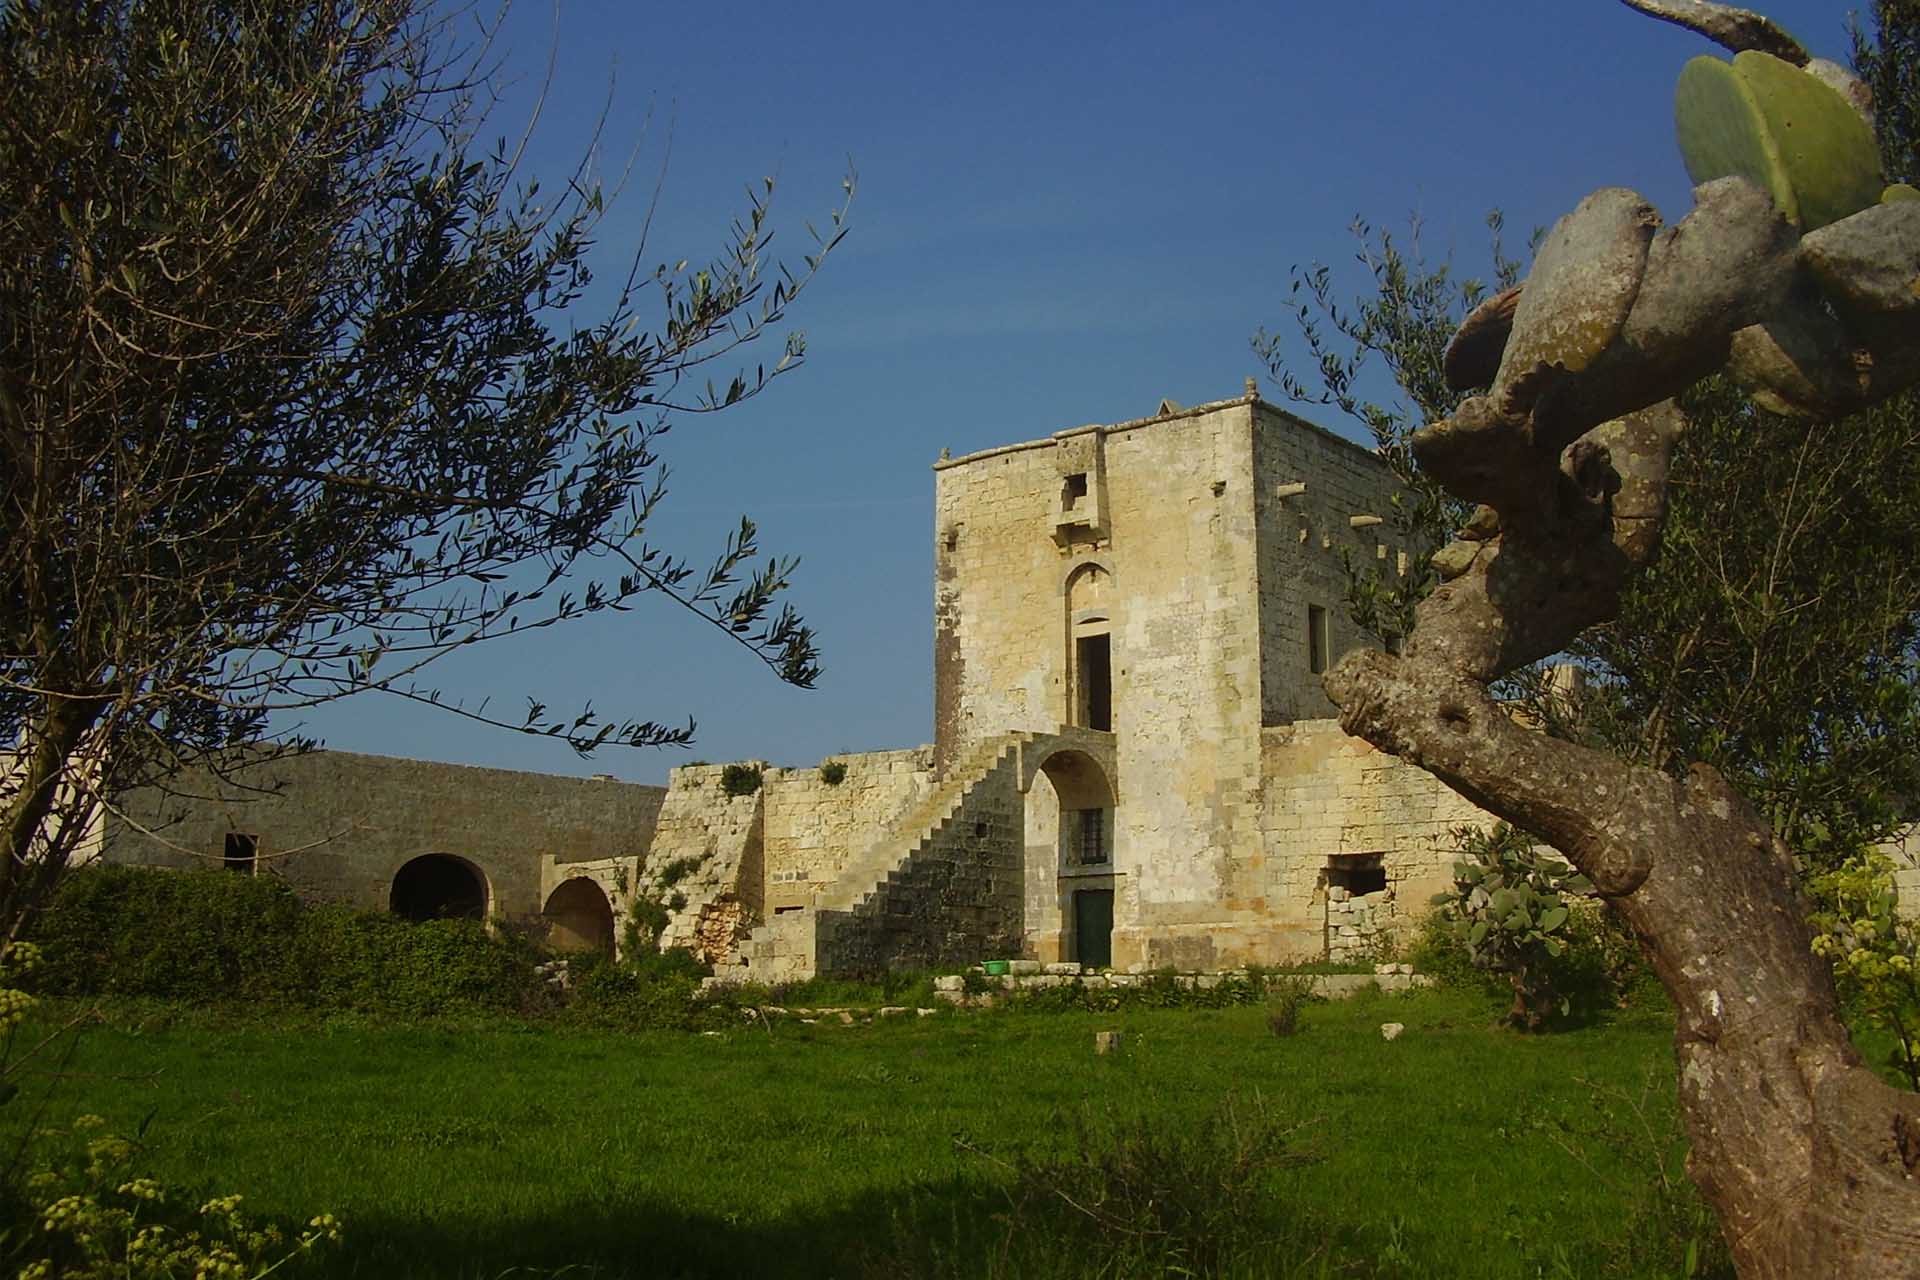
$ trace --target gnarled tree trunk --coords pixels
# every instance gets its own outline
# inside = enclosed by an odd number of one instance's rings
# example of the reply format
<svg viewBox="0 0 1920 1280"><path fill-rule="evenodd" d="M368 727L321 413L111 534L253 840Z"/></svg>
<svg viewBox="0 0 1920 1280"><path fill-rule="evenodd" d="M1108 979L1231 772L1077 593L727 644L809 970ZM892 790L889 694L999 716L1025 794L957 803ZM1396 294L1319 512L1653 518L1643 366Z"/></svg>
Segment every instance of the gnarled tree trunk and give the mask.
<svg viewBox="0 0 1920 1280"><path fill-rule="evenodd" d="M1421 606L1405 654L1351 653L1326 678L1346 730L1429 771L1478 805L1554 844L1622 910L1675 1003L1682 1110L1693 1142L1690 1171L1717 1212L1743 1277L1890 1277L1920 1275L1920 1098L1880 1082L1851 1046L1825 962L1816 957L1790 854L1751 806L1711 768L1697 764L1683 780L1518 726L1488 694L1492 680L1561 649L1584 628L1616 616L1622 586L1656 554L1667 501L1668 457L1688 425L1670 398L1700 378L1725 368L1771 409L1833 415L1885 398L1920 376L1920 201L1877 205L1803 237L1744 179L1726 178L1698 188L1694 212L1671 229L1632 191L1598 191L1553 228L1518 296L1493 299L1465 323L1448 362L1457 384L1492 388L1415 437L1416 456L1452 493L1486 507L1440 561L1453 573ZM1730 11L1694 0L1627 0L1636 7L1695 26Z"/></svg>

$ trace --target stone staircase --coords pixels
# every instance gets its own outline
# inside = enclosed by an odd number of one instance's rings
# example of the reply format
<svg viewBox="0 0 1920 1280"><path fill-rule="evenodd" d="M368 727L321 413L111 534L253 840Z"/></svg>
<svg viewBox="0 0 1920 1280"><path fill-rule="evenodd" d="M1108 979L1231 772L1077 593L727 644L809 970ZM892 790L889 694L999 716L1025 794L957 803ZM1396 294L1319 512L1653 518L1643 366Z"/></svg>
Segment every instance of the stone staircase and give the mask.
<svg viewBox="0 0 1920 1280"><path fill-rule="evenodd" d="M733 964L716 965L714 981L771 983L806 980L819 972L818 951L824 924L836 929L880 910L892 887L906 880L916 859L933 849L949 825L962 815L971 796L990 780L1017 781L1000 777L1016 768L1019 749L1043 735L1025 731L1006 733L986 740L966 755L939 785L899 817L886 834L852 859L811 907L774 916L741 943Z"/></svg>

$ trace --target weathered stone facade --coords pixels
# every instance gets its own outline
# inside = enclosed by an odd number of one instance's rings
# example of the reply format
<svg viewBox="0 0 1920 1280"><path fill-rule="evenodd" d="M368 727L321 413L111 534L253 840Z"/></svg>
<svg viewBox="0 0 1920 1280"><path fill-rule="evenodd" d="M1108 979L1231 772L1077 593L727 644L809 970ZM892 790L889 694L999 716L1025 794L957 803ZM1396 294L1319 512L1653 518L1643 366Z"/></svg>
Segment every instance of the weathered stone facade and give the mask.
<svg viewBox="0 0 1920 1280"><path fill-rule="evenodd" d="M247 804L244 818L219 804L199 808L174 837L214 858L231 832L261 832L260 854L303 849L270 865L310 895L403 909L401 868L429 853L484 870L486 911L540 924L565 945L605 947L610 931L596 903L621 916L638 894L674 901L662 942L695 948L734 976L776 981L821 972L967 963L992 954L1116 969L1222 970L1317 955L1360 956L1412 916L1446 877L1448 829L1485 818L1425 774L1340 733L1319 675L1362 637L1345 617L1346 559L1404 568L1403 550L1382 536L1394 486L1374 454L1249 396L1111 426L1085 426L935 464L934 744L787 769L748 761L758 785L728 794L725 765L680 767L663 790L325 753L285 763L283 795ZM108 855L180 862L163 848L133 841Z"/></svg>

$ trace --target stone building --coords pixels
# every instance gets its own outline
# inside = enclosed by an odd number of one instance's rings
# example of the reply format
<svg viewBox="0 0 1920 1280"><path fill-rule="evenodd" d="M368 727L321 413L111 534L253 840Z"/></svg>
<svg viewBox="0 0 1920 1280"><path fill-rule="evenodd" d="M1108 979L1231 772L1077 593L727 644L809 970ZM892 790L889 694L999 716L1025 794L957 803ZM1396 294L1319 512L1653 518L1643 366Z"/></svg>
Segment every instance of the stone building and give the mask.
<svg viewBox="0 0 1920 1280"><path fill-rule="evenodd" d="M415 914L485 913L546 931L563 944L605 946L633 893L684 898L664 940L697 948L734 976L779 980L819 972L962 963L1000 954L1124 967L1224 968L1364 950L1373 935L1406 920L1446 878L1449 828L1485 818L1428 776L1340 733L1319 683L1322 671L1362 638L1345 618L1346 560L1405 568L1405 551L1386 536L1392 477L1373 453L1249 396L1112 425L1090 425L934 464L934 742L923 748L851 755L804 770L753 762L674 769L666 789L323 752L277 764L278 794L252 800L210 784L192 804L137 793L119 806L136 824L108 819L108 858L176 862L200 859L284 875L305 893Z"/></svg>

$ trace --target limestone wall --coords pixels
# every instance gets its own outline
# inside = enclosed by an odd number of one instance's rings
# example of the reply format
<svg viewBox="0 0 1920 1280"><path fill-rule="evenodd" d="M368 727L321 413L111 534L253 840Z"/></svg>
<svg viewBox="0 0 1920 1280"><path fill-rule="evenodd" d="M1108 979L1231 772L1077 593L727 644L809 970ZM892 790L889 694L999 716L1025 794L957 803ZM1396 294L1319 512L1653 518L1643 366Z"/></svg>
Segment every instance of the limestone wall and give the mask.
<svg viewBox="0 0 1920 1280"><path fill-rule="evenodd" d="M1451 828L1460 825L1491 825L1492 819L1428 774L1343 733L1335 720L1314 720L1266 729L1262 735L1265 783L1260 811L1264 849L1259 861L1244 868L1235 887L1237 896L1260 905L1273 917L1308 936L1325 929L1331 915L1336 931L1326 942L1335 955L1356 949L1363 911L1375 927L1399 928L1426 911L1430 897L1450 884ZM1339 873L1328 873L1336 857L1359 876L1376 867L1385 872L1383 889L1368 894L1341 889Z"/></svg>
<svg viewBox="0 0 1920 1280"><path fill-rule="evenodd" d="M1019 954L1022 934L1022 877L1023 809L1017 756L1002 754L989 772L967 791L956 811L915 848L864 900L847 911L821 910L814 924L814 965L819 973L852 974L975 963L983 958Z"/></svg>
<svg viewBox="0 0 1920 1280"><path fill-rule="evenodd" d="M660 893L659 880L676 864L691 864L664 893L683 895L686 903L672 914L659 942L662 948L686 947L710 961L731 952L731 946L764 917L763 815L766 767L763 761L740 762L762 770L762 784L746 795L729 795L722 784L727 765L693 765L673 768L650 850L640 872L636 893Z"/></svg>
<svg viewBox="0 0 1920 1280"><path fill-rule="evenodd" d="M1309 635L1310 608L1319 610L1324 633L1326 666L1351 649L1376 643L1351 623L1345 603L1348 576L1342 562L1343 551L1359 565L1373 563L1399 574L1404 556L1385 520L1396 485L1389 469L1370 450L1265 404L1254 406L1253 456L1255 515L1258 532L1258 566L1261 717L1266 726L1335 714L1312 664L1314 645Z"/></svg>
<svg viewBox="0 0 1920 1280"><path fill-rule="evenodd" d="M934 788L932 747L903 750L845 754L832 758L846 770L837 785L826 782L820 769L767 769L764 778L764 910L769 915L786 908L812 905L818 894L837 879L849 861L881 838L902 815Z"/></svg>
<svg viewBox="0 0 1920 1280"><path fill-rule="evenodd" d="M259 873L282 876L306 898L386 910L396 871L420 854L452 854L471 863L485 875L490 912L510 919L535 915L543 908L542 863L636 857L649 846L665 790L615 781L545 775L333 751L316 751L242 769L239 787L196 769L175 779L173 797L149 786L119 796L117 805L138 825L157 830L156 840L117 816L107 817L103 855L109 861L175 866L221 865L228 833L256 835Z"/></svg>
<svg viewBox="0 0 1920 1280"><path fill-rule="evenodd" d="M1105 632L1110 647L1111 722L1119 747L1114 843L1116 965L1144 959L1147 942L1183 930L1202 948L1234 859L1257 850L1260 695L1252 460L1253 402L1242 399L1108 427L1076 428L1046 439L942 463L936 482L936 746L943 769L991 733L1080 722L1076 642L1088 632ZM1063 922L1028 920L1028 928L1058 939ZM1165 961L1210 968L1209 958L1184 952Z"/></svg>

